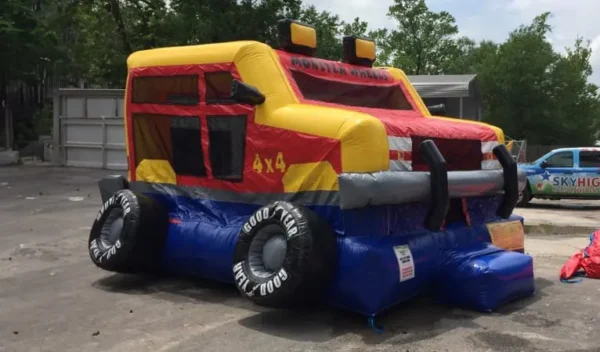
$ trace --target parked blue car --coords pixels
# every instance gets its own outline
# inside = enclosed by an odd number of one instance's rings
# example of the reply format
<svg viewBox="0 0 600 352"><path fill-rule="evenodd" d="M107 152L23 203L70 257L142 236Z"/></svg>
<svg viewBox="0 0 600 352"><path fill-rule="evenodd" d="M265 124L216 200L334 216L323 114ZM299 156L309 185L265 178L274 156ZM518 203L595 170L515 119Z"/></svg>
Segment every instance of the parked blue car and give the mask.
<svg viewBox="0 0 600 352"><path fill-rule="evenodd" d="M562 148L553 150L531 163L518 164L518 167L525 171L527 178L527 184L519 198L518 206L525 206L534 198L558 200L559 199L600 199L600 148L592 147L580 147L576 148Z"/></svg>

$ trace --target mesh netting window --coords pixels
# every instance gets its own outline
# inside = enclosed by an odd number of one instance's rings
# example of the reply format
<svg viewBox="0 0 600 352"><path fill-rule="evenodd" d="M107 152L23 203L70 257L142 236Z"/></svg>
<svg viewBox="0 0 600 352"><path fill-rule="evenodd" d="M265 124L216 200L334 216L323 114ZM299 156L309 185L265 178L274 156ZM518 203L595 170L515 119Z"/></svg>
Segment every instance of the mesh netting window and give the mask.
<svg viewBox="0 0 600 352"><path fill-rule="evenodd" d="M195 116L190 117L149 114L133 114L134 146L137 166L143 159L162 160L167 160L177 175L206 176L201 140L201 127L199 117Z"/></svg>
<svg viewBox="0 0 600 352"><path fill-rule="evenodd" d="M241 180L243 176L243 171L245 151L246 125L246 115L240 115L238 116L208 116L209 142L209 153L212 172L214 178L229 180Z"/></svg>
<svg viewBox="0 0 600 352"><path fill-rule="evenodd" d="M422 142L426 140L433 140L447 163L447 167L448 171L465 171L481 169L481 163L483 159L482 148L482 144L480 140L465 140L459 139L437 138L418 136L412 135L412 167L414 171L427 171L428 167L420 152L419 147Z"/></svg>
<svg viewBox="0 0 600 352"><path fill-rule="evenodd" d="M231 92L233 78L230 72L208 72L205 73L206 93L206 104L221 104L236 103L230 96Z"/></svg>
<svg viewBox="0 0 600 352"><path fill-rule="evenodd" d="M374 108L394 110L412 110L412 107L401 88L398 84L389 86L367 85L363 84L342 82L318 77L292 69L292 76L305 99L313 100L342 105L369 108Z"/></svg>
<svg viewBox="0 0 600 352"><path fill-rule="evenodd" d="M135 77L132 82L132 90L131 97L132 103L143 104L159 104L182 105L194 105L198 104L199 100L198 75L177 75L173 76L151 76Z"/></svg>
<svg viewBox="0 0 600 352"><path fill-rule="evenodd" d="M200 119L195 117L170 117L170 127L172 147L172 163L174 171L177 175L206 176L206 171L205 167L201 141L201 134Z"/></svg>

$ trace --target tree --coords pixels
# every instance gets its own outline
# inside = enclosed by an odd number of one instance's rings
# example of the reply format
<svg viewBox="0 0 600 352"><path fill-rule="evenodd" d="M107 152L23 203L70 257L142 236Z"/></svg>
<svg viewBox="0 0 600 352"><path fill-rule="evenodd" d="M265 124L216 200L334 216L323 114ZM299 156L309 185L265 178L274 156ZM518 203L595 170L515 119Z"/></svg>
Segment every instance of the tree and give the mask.
<svg viewBox="0 0 600 352"><path fill-rule="evenodd" d="M547 71L557 58L550 43L545 39L546 33L550 30L547 24L548 13L535 18L532 24L528 26L521 26L510 34L506 42L499 46L497 55L487 58L483 64L479 73L484 99L485 112L484 119L503 128L507 134L516 138L524 138L526 133L533 131L540 131L542 135L547 135L553 127L552 120L552 102L547 92L548 86ZM535 144L539 143L538 137L529 135L528 142Z"/></svg>
<svg viewBox="0 0 600 352"><path fill-rule="evenodd" d="M583 45L583 39L578 38L572 48L567 48L566 56L562 56L552 65L548 93L550 97L556 104L555 111L556 124L560 127L556 134L557 139L562 143L573 145L592 145L596 138L594 131L597 131L600 114L600 99L597 85L588 83L588 78L593 71L590 64L591 50L588 42L586 46Z"/></svg>
<svg viewBox="0 0 600 352"><path fill-rule="evenodd" d="M60 51L57 45L58 37L49 24L48 15L52 2L15 0L6 0L0 8L0 64L0 103L2 116L5 105L11 107L12 114L15 118L14 125L14 133L16 144L20 144L21 140L27 140L35 137L33 123L30 119L22 118L26 116L33 116L36 110L40 108L43 102L44 84L46 78L52 70L53 62L60 59ZM27 96L27 103L22 105L23 98Z"/></svg>
<svg viewBox="0 0 600 352"><path fill-rule="evenodd" d="M316 27L317 35L317 46L316 56L322 58L334 60L340 60L342 56L342 45L340 37L341 32L340 31L344 23L340 20L339 16L330 13L326 11L318 11L314 5L312 5L303 10L300 17L300 21L307 23Z"/></svg>
<svg viewBox="0 0 600 352"><path fill-rule="evenodd" d="M484 41L478 43L467 37L461 37L454 17L446 11L436 12L430 10L424 0L394 0L387 15L395 20L397 27L392 30L372 28L358 17L346 23L334 13L319 10L316 6L304 6L300 0L5 0L0 11L0 100L15 99L27 92L34 96L33 103L20 103L18 117L29 121L42 106L43 97L36 96L47 85L89 87L122 88L127 74L126 59L134 51L157 47L221 42L237 40L257 40L277 47L277 22L284 18L298 19L317 27L318 47L316 56L334 60L342 59L342 37L346 35L369 37L376 41L378 50L377 65L399 67L409 74L448 74L477 73L481 83L484 106L484 119L503 128L508 135L517 138L526 138L533 144L566 144L585 145L592 142L600 125L600 100L598 87L587 82L591 73L589 44L580 38L562 55L556 53L546 38L551 29L548 23L549 14L545 13L535 18L531 24L521 26L512 32L503 44Z"/></svg>
<svg viewBox="0 0 600 352"><path fill-rule="evenodd" d="M589 64L590 50L578 41L565 57L556 53L546 38L551 29L547 22L550 14L545 12L535 18L530 25L520 27L511 33L508 39L498 47L497 54L486 56L478 71L481 84L485 110L484 117L486 121L503 128L506 133L514 138L526 138L530 144L555 145L589 145L593 140L595 131L590 127L599 116L597 87L586 83L591 71Z"/></svg>
<svg viewBox="0 0 600 352"><path fill-rule="evenodd" d="M455 38L458 33L458 28L452 15L445 11L437 12L430 11L424 0L395 0L393 5L389 9L388 16L394 19L399 27L389 32L384 30L376 31L372 34L377 40L383 54L379 62L383 64L401 68L408 74L440 74L449 68L461 55L465 45L471 42L463 38L459 43Z"/></svg>
<svg viewBox="0 0 600 352"><path fill-rule="evenodd" d="M341 31L344 36L354 35L360 37L369 37L368 30L368 23L364 21L361 21L359 17L356 17L352 22L348 23L343 23Z"/></svg>

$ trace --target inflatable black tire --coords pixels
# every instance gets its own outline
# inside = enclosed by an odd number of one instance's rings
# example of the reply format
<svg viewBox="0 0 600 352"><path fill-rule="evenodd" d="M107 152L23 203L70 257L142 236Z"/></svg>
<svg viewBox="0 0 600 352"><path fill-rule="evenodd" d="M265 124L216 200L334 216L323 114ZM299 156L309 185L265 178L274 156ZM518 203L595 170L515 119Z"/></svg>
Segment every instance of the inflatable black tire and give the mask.
<svg viewBox="0 0 600 352"><path fill-rule="evenodd" d="M279 307L311 302L321 297L333 279L337 265L337 247L335 234L327 222L307 208L280 201L264 206L254 213L241 229L234 253L233 274L237 288L243 295L260 305Z"/></svg>
<svg viewBox="0 0 600 352"><path fill-rule="evenodd" d="M115 192L102 206L92 226L88 241L89 254L95 265L105 270L120 273L131 273L148 272L157 269L162 252L168 228L168 215L158 202L146 196L125 189Z"/></svg>

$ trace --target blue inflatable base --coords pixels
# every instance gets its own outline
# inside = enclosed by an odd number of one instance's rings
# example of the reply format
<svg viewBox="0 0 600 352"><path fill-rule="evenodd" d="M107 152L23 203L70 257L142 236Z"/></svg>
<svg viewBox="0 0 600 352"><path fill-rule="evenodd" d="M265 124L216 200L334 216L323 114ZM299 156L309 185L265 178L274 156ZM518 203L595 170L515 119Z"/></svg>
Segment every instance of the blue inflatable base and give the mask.
<svg viewBox="0 0 600 352"><path fill-rule="evenodd" d="M508 220L498 219L495 214L500 197L468 199L471 226L461 223L448 224L444 231L432 232L425 230L422 225L426 212L425 205L417 204L370 207L348 211L331 206L308 206L331 224L337 235L339 261L335 278L329 287L324 287L324 301L335 307L371 316L420 294L433 293L440 302L479 311L492 311L507 302L531 295L535 290L532 257L522 253L506 251L492 245L486 224L490 222L524 220L514 215ZM241 226L259 206L255 205L214 201L154 193L149 195L167 206L172 220L162 261L162 267L165 271L178 274L189 274L216 281L234 283L232 270L233 252Z"/></svg>
<svg viewBox="0 0 600 352"><path fill-rule="evenodd" d="M336 279L327 296L328 304L367 315L373 315L420 294L432 292L440 302L475 310L489 312L512 300L532 295L535 290L532 257L522 253L503 250L489 243L489 235L485 226L475 228L463 227L436 233L418 234L408 237L345 237L338 240L339 256L339 267ZM401 276L401 265L394 248L404 250L409 249L411 255L403 257L408 262L405 267L414 268L414 275ZM465 242L460 246L456 243L458 239Z"/></svg>

